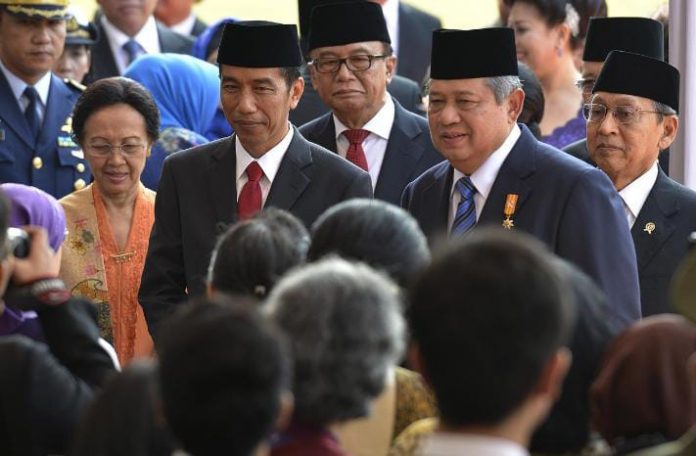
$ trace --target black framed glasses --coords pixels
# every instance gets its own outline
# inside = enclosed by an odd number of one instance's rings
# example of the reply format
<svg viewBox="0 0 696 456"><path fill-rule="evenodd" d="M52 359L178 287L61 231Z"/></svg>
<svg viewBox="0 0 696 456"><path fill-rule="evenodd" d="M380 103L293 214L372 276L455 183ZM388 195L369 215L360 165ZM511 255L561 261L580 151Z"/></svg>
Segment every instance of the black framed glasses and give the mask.
<svg viewBox="0 0 696 456"><path fill-rule="evenodd" d="M374 55L360 54L341 59L333 58L314 59L309 62L319 73L334 73L339 71L342 64L345 64L348 69L354 72L358 72L365 71L371 68L374 60L387 58L390 55Z"/></svg>
<svg viewBox="0 0 696 456"><path fill-rule="evenodd" d="M601 123L610 111L615 120L620 124L629 125L638 122L643 113L649 113L665 115L662 111L644 110L631 106L616 106L612 108L607 107L606 105L594 103L588 103L583 105L583 116L588 122L597 123Z"/></svg>

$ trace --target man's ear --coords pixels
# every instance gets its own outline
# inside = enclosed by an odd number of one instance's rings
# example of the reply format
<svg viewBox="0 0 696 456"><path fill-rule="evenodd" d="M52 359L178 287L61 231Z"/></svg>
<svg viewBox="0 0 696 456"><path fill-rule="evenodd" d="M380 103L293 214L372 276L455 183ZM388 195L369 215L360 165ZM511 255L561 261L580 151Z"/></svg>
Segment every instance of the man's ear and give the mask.
<svg viewBox="0 0 696 456"><path fill-rule="evenodd" d="M298 77L293 83L290 89L290 109L295 109L297 106L301 98L304 91L304 87L305 83L303 77Z"/></svg>
<svg viewBox="0 0 696 456"><path fill-rule="evenodd" d="M387 83L390 83L396 73L397 63L397 59L394 55L390 56L385 59L387 75Z"/></svg>
<svg viewBox="0 0 696 456"><path fill-rule="evenodd" d="M675 115L669 115L663 117L663 133L661 137L658 142L659 150L664 150L668 148L672 143L676 137L678 131L679 123L679 118Z"/></svg>
<svg viewBox="0 0 696 456"><path fill-rule="evenodd" d="M275 422L274 429L277 431L283 431L289 427L294 411L294 397L290 390L282 393L280 400L280 405L278 415Z"/></svg>
<svg viewBox="0 0 696 456"><path fill-rule="evenodd" d="M563 382L572 362L572 354L566 347L560 349L549 359L544 367L537 383L536 394L547 396L554 402L561 394Z"/></svg>
<svg viewBox="0 0 696 456"><path fill-rule="evenodd" d="M511 124L516 123L518 118L522 111L524 105L525 95L524 91L520 88L513 90L511 94L506 99L508 119Z"/></svg>

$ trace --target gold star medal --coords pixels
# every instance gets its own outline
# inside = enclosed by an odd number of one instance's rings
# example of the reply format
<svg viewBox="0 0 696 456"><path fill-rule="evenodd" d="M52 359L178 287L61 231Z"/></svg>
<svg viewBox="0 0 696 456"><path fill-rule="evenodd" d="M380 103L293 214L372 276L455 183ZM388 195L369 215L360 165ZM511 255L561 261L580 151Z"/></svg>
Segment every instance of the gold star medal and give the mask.
<svg viewBox="0 0 696 456"><path fill-rule="evenodd" d="M514 222L512 218L515 212L518 199L518 194L507 194L504 208L504 212L505 218L502 223L503 228L510 230L514 227Z"/></svg>

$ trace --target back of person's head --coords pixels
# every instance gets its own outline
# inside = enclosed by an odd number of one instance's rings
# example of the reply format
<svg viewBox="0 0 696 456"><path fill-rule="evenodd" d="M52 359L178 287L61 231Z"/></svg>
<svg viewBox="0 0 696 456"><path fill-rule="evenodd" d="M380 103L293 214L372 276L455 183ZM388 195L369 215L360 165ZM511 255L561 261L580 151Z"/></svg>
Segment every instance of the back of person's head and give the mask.
<svg viewBox="0 0 696 456"><path fill-rule="evenodd" d="M688 360L696 351L696 325L680 316L664 314L649 317L635 323L614 339L608 348L602 361L602 367L591 389L592 421L595 427L608 442L615 444L620 441L652 435L660 435L667 440L677 439L696 423L696 393L687 369Z"/></svg>
<svg viewBox="0 0 696 456"><path fill-rule="evenodd" d="M325 211L314 224L312 228L312 240L307 256L309 261L315 261L327 255L335 254L347 259L365 262L374 268L385 272L402 287L408 287L416 273L426 266L430 259L430 255L426 239L414 218L409 213L398 207L378 200L353 199L341 203Z"/></svg>
<svg viewBox="0 0 696 456"><path fill-rule="evenodd" d="M289 338L294 364L293 390L295 397L294 421L310 426L325 426L368 415L369 404L384 388L388 371L400 357L404 343L404 321L401 313L397 286L387 278L366 265L348 262L338 258L329 258L303 267L291 273L279 283L269 297L267 305L271 317Z"/></svg>
<svg viewBox="0 0 696 456"><path fill-rule="evenodd" d="M165 416L171 430L186 451L196 456L217 455L221 454L247 456L269 436L278 417L290 385L290 368L282 337L258 312L256 302L241 298L234 299L218 296L212 299L198 299L188 303L165 324L159 347L160 381Z"/></svg>
<svg viewBox="0 0 696 456"><path fill-rule="evenodd" d="M572 363L564 381L561 395L546 419L534 433L531 443L531 451L543 453L555 453L578 452L587 445L590 437L590 415L589 392L592 383L596 377L603 354L617 329L612 328L607 317L608 301L602 290L593 282L591 278L570 263L558 258L556 262L560 273L568 278L575 301L577 315L568 347L572 355Z"/></svg>
<svg viewBox="0 0 696 456"><path fill-rule="evenodd" d="M71 456L115 456L120 455L147 456L170 455L175 448L173 441L166 427L161 411L157 372L155 362L142 360L133 362L122 372L111 378L89 407L83 416Z"/></svg>
<svg viewBox="0 0 696 456"><path fill-rule="evenodd" d="M208 280L211 290L231 294L253 295L259 298L265 297L288 270L304 262L309 242L309 235L302 222L288 212L280 209L270 208L260 213L253 218L235 224L220 238L213 252L208 273Z"/></svg>
<svg viewBox="0 0 696 456"><path fill-rule="evenodd" d="M571 327L573 314L567 285L554 267L552 254L538 240L522 233L482 229L443 246L443 250L415 283L411 295L409 323L418 354L417 362L434 391L442 420L449 426L489 426L498 424L519 408L534 392L549 363L555 361Z"/></svg>
<svg viewBox="0 0 696 456"><path fill-rule="evenodd" d="M544 113L545 100L541 84L539 80L534 73L525 63L518 61L519 76L523 86L523 90L525 94L525 98L522 111L517 121L523 123L527 126L537 139L541 139L541 132L539 124L541 123Z"/></svg>

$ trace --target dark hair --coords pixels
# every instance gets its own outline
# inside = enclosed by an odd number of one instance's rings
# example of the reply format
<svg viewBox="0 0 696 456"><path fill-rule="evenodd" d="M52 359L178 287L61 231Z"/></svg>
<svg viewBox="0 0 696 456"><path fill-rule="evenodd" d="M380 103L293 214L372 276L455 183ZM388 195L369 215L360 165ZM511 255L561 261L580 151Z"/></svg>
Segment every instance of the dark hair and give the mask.
<svg viewBox="0 0 696 456"><path fill-rule="evenodd" d="M259 313L255 302L249 299L218 296L212 299L197 299L188 303L165 324L158 349L160 364L160 381L165 415L172 431L187 452L200 456L225 454L234 455L249 455L271 432L279 411L283 392L289 391L290 367L282 337Z"/></svg>
<svg viewBox="0 0 696 456"><path fill-rule="evenodd" d="M386 277L363 264L351 263L339 258L330 258L303 267L287 275L271 294L267 303L270 316L287 335L291 349L294 366L293 390L295 397L295 420L306 425L323 427L331 424L369 415L371 401L384 389L388 370L401 356L405 342L404 324L397 287Z"/></svg>
<svg viewBox="0 0 696 456"><path fill-rule="evenodd" d="M10 219L10 204L8 199L2 190L0 188L0 260L4 259L8 255L7 246L7 234L6 234Z"/></svg>
<svg viewBox="0 0 696 456"><path fill-rule="evenodd" d="M293 84L297 79L301 78L301 72L299 67L283 67L279 69L287 87L289 91Z"/></svg>
<svg viewBox="0 0 696 456"><path fill-rule="evenodd" d="M71 456L109 456L124 455L143 456L170 455L175 448L171 435L165 426L164 417L160 416L160 398L155 364L151 361L134 361L121 373L111 378L83 415Z"/></svg>
<svg viewBox="0 0 696 456"><path fill-rule="evenodd" d="M295 216L284 210L270 208L251 219L233 225L219 240L213 252L208 274L208 281L217 291L234 294L253 295L260 298L265 297L288 270L304 262L309 242L309 235L304 225Z"/></svg>
<svg viewBox="0 0 696 456"><path fill-rule="evenodd" d="M141 114L145 121L147 135L151 141L155 141L159 136L160 119L158 107L148 90L139 83L125 77L113 77L98 80L88 86L78 99L74 108L72 121L73 137L78 144L82 144L84 137L84 128L89 117L100 109L118 104L127 104Z"/></svg>
<svg viewBox="0 0 696 456"><path fill-rule="evenodd" d="M523 108L517 121L523 123L527 126L537 139L541 139L541 131L539 125L543 118L545 101L543 91L540 82L534 73L526 64L518 61L519 76L523 86L525 97Z"/></svg>
<svg viewBox="0 0 696 456"><path fill-rule="evenodd" d="M556 262L558 269L569 281L575 301L577 315L568 347L572 354L572 363L564 381L561 394L546 419L536 430L531 441L531 452L548 453L579 453L588 443L590 436L590 410L589 393L591 385L598 373L603 353L618 330L609 325L607 298L601 289L593 282L591 278L570 263L559 258Z"/></svg>
<svg viewBox="0 0 696 456"><path fill-rule="evenodd" d="M484 229L468 234L465 240L452 240L414 284L410 306L409 319L412 336L419 346L425 373L434 391L443 423L454 426L495 424L507 417L533 390L545 365L564 342L572 320L567 286L553 267L552 256L541 242L526 234L499 230Z"/></svg>
<svg viewBox="0 0 696 456"><path fill-rule="evenodd" d="M503 0L508 7L512 7L516 2L525 3L535 7L548 26L553 26L561 24L567 20L566 5L570 4L578 15L579 19L577 26L577 34L571 31L570 42L573 49L583 45L587 32L590 17L596 16L607 17L607 7L606 0Z"/></svg>
<svg viewBox="0 0 696 456"><path fill-rule="evenodd" d="M330 254L336 254L345 258L364 262L377 269L385 272L403 288L407 287L418 272L428 264L430 255L426 239L414 218L407 212L396 206L378 200L354 199L336 205L327 210L317 219L312 228L312 240L307 256L311 262Z"/></svg>

